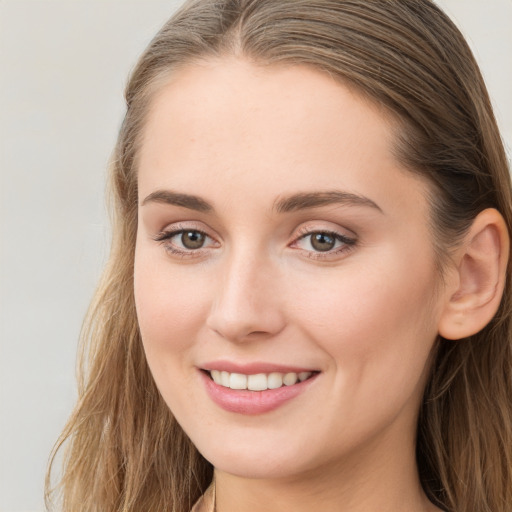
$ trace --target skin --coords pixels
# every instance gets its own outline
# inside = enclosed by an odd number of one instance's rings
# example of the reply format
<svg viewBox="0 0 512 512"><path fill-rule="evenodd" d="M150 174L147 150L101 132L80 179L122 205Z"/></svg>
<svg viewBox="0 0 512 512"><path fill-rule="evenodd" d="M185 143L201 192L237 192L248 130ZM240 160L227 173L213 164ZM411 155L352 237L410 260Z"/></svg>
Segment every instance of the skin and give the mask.
<svg viewBox="0 0 512 512"><path fill-rule="evenodd" d="M414 454L417 415L429 365L429 356L439 330L439 323L449 297L436 270L425 183L399 165L392 153L395 131L392 123L378 107L322 73L305 67L260 67L239 58L200 62L181 69L155 95L146 123L139 164L139 223L135 262L135 292L138 317L147 359L159 389L177 419L202 454L215 466L218 512L242 512L295 510L407 512L439 510L426 499L419 483ZM314 369L321 372L301 394L272 411L252 416L223 410L207 395L200 369L218 359L239 364L266 362ZM340 191L370 200L334 203L282 212L276 211L275 203L293 194ZM148 197L159 190L197 196L212 207L208 210L174 204ZM355 242L351 245L338 241L332 251L315 251L308 232L334 232ZM180 234L159 242L160 233L183 230L205 232L204 246L186 250Z"/></svg>

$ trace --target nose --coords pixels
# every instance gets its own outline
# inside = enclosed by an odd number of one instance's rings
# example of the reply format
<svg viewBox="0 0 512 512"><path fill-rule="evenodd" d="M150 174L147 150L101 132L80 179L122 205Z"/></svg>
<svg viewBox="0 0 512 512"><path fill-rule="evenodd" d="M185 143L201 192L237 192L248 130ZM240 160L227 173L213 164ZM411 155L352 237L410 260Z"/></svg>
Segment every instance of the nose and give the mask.
<svg viewBox="0 0 512 512"><path fill-rule="evenodd" d="M237 342L266 339L276 335L283 330L285 323L285 318L282 306L282 296L279 289L279 280L278 272L271 262L253 255L249 256L239 255L234 255L225 262L221 276L217 285L207 322L208 327L227 340Z"/></svg>

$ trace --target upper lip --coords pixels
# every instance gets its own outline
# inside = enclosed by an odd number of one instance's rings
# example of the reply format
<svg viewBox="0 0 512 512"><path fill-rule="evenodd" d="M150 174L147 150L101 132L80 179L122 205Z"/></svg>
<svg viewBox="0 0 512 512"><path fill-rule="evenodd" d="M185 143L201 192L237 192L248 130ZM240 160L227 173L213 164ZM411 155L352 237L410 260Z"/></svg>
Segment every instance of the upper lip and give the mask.
<svg viewBox="0 0 512 512"><path fill-rule="evenodd" d="M200 366L201 369L209 371L213 370L224 371L231 373L237 373L249 375L278 372L279 373L290 373L315 372L319 370L308 367L294 366L265 362L235 363L230 361L216 360L218 361L206 362Z"/></svg>

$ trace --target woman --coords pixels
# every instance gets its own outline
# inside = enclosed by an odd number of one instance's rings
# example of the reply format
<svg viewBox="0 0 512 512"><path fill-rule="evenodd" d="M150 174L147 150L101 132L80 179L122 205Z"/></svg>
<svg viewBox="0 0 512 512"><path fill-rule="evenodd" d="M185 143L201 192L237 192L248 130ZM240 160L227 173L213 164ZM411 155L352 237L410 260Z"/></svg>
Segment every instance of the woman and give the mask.
<svg viewBox="0 0 512 512"><path fill-rule="evenodd" d="M505 154L482 78L464 39L443 13L430 1L201 0L189 2L162 28L139 61L126 90L127 110L111 168L115 218L112 254L83 333L87 344L79 403L61 439L69 442L62 484L63 510L200 511L310 510L506 512L512 505L512 438L509 247L511 191Z"/></svg>

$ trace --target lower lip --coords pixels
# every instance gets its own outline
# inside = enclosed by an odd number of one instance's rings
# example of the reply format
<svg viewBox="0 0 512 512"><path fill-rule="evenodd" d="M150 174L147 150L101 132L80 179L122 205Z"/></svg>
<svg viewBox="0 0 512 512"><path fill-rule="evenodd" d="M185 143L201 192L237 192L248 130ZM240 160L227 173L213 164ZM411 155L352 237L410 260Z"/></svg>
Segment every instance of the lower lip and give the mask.
<svg viewBox="0 0 512 512"><path fill-rule="evenodd" d="M296 397L307 389L319 374L316 374L304 381L290 386L283 386L277 389L272 389L261 391L235 390L216 384L205 371L200 371L206 390L212 401L226 411L240 414L251 415L256 415L266 413L274 410Z"/></svg>

